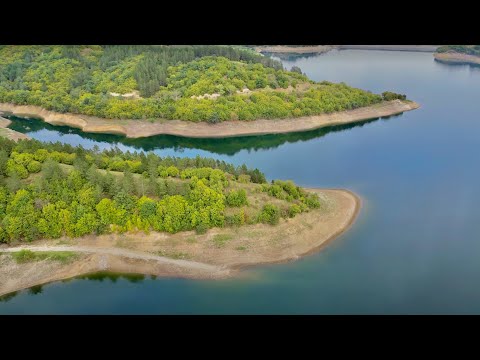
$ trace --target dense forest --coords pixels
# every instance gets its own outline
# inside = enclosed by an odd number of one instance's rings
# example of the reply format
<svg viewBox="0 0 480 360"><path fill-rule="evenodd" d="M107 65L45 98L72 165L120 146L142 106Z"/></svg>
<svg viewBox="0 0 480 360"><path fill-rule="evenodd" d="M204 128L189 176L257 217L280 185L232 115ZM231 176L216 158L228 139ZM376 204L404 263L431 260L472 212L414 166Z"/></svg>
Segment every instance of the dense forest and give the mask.
<svg viewBox="0 0 480 360"><path fill-rule="evenodd" d="M480 45L445 45L447 46L442 46L437 49L438 54L439 53L452 52L462 53L470 55L480 56Z"/></svg>
<svg viewBox="0 0 480 360"><path fill-rule="evenodd" d="M316 83L310 80L296 67L290 71L284 70L281 63L242 47L222 46L54 46L5 46L0 46L0 102L35 105L62 113L69 112L109 118L152 119L177 119L215 123L227 120L247 120L298 117L351 109L370 105L386 100L381 96L342 84L335 84L327 82Z"/></svg>
<svg viewBox="0 0 480 360"><path fill-rule="evenodd" d="M222 161L200 157L192 158L160 157L152 153L124 153L117 149L100 151L96 149L91 150L58 143L43 143L33 140L22 140L17 143L0 137L0 242L27 241L43 238L78 237L90 234L101 234L113 232L156 231L173 233L192 229L201 234L213 227L235 226L258 223L277 224L281 217L288 218L321 206L318 196L303 190L290 181L274 181L267 183L264 174L257 169L250 169L243 165L237 167ZM249 205L249 197L254 193L264 194L267 198L260 208Z"/></svg>

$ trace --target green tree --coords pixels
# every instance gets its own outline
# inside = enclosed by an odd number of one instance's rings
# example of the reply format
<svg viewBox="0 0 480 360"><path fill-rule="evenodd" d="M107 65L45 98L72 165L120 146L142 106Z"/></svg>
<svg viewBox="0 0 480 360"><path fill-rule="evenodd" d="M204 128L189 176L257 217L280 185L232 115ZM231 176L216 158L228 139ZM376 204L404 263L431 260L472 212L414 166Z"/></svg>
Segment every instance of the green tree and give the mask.
<svg viewBox="0 0 480 360"><path fill-rule="evenodd" d="M47 204L42 208L42 212L41 217L38 221L38 228L40 232L44 237L49 238L58 238L62 236L64 231L62 220L59 215L59 210L55 204Z"/></svg>
<svg viewBox="0 0 480 360"><path fill-rule="evenodd" d="M274 225L278 224L281 215L280 210L276 205L271 204L268 204L264 205L258 217L258 221L260 222L269 224Z"/></svg>
<svg viewBox="0 0 480 360"><path fill-rule="evenodd" d="M3 176L7 174L7 162L9 157L6 151L2 149L0 149L0 176Z"/></svg>
<svg viewBox="0 0 480 360"><path fill-rule="evenodd" d="M226 204L229 206L239 207L245 205L247 205L247 200L246 191L243 189L239 189L241 190L235 191L233 190L228 193L226 197Z"/></svg>

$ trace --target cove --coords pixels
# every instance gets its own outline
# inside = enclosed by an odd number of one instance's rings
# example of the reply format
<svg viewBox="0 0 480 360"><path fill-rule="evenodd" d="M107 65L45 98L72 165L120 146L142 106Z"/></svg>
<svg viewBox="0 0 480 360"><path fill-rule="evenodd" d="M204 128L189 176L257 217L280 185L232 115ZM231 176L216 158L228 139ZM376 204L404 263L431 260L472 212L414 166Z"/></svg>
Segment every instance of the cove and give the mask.
<svg viewBox="0 0 480 360"><path fill-rule="evenodd" d="M388 90L406 94L423 105L420 109L388 119L367 122L360 125L295 134L211 140L185 139L165 136L148 139L129 140L114 136L81 134L74 129L53 127L38 121L14 119L13 128L37 139L103 147L117 146L123 149L153 151L163 156L209 156L261 169L270 178L292 179L301 186L347 188L361 195L364 200L364 207L354 227L320 252L291 263L262 266L245 271L240 278L215 281L143 278L133 282L121 277L114 282L110 280L77 279L45 285L41 290L23 291L0 302L0 314L39 313L80 314L229 314L367 314L371 313L398 314L430 313L435 314L480 313L480 262L477 256L480 252L478 212L480 173L476 155L480 146L480 128L479 115L480 73L477 68L445 65L434 61L430 53L350 50L343 50L310 57L301 57L283 61L286 67L298 66L313 79L340 82L377 92Z"/></svg>

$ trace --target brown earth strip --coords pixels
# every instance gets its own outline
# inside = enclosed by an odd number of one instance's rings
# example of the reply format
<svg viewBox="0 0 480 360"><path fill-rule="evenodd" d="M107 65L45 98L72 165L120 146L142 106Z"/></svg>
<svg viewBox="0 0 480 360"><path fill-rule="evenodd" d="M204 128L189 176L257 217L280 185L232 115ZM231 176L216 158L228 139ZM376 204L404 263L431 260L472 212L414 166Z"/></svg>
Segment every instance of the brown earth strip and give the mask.
<svg viewBox="0 0 480 360"><path fill-rule="evenodd" d="M435 53L434 56L435 60L441 62L445 63L458 64L467 64L480 65L480 56L470 55L461 53L453 52L447 52L445 53Z"/></svg>
<svg viewBox="0 0 480 360"><path fill-rule="evenodd" d="M196 138L212 138L285 133L307 131L329 126L358 122L370 119L394 115L419 108L420 105L412 101L394 100L357 109L313 116L286 119L243 121L227 121L217 124L209 124L205 122L194 122L178 120L159 120L152 122L141 120L127 120L123 119L113 120L68 113L64 114L56 113L33 105L17 105L6 103L0 103L0 111L9 112L19 116L37 117L53 125L63 125L78 128L85 132L94 133L103 133L124 135L129 138L140 138L164 134Z"/></svg>
<svg viewBox="0 0 480 360"><path fill-rule="evenodd" d="M0 246L0 295L46 283L100 271L109 271L125 273L136 273L167 277L178 277L198 279L216 279L237 275L241 268L263 264L291 261L316 251L351 227L357 217L361 204L359 197L345 190L308 189L318 193L326 207L302 214L292 219L283 220L277 225L273 226L264 224L246 225L239 228L215 228L202 235L198 235L193 232L185 232L174 234L159 233L113 234L97 236L89 236L78 239L62 239L38 241L31 245L11 246ZM29 249L39 251L75 251L80 254L79 258L68 264L45 260L37 262L17 264L7 252Z"/></svg>
<svg viewBox="0 0 480 360"><path fill-rule="evenodd" d="M30 138L26 135L8 128L8 127L11 123L11 121L0 116L0 137L6 137L12 140L17 141L21 139L28 139Z"/></svg>

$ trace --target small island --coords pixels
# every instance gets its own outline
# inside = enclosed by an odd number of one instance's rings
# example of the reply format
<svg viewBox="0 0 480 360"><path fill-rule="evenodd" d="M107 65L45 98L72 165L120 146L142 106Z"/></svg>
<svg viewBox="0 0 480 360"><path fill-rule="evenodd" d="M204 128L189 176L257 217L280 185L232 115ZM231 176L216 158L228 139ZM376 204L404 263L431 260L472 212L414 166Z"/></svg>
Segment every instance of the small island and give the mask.
<svg viewBox="0 0 480 360"><path fill-rule="evenodd" d="M480 45L448 45L439 47L434 55L435 60L442 63L451 64L466 64L471 65L480 66Z"/></svg>
<svg viewBox="0 0 480 360"><path fill-rule="evenodd" d="M358 196L346 190L320 189L304 189L289 181L266 181L264 174L258 170L201 157L192 158L160 157L152 153L124 153L117 149L100 151L58 143L44 143L34 140L15 141L0 137L0 245L0 295L48 282L104 270L164 276L217 279L235 275L244 266L288 261L317 250L350 227L358 213L361 204Z"/></svg>
<svg viewBox="0 0 480 360"><path fill-rule="evenodd" d="M420 107L415 102L407 100L406 96L388 91L378 94L351 87L344 83L316 82L307 78L297 66L287 71L280 62L259 54L249 48L226 46L100 46L96 45L74 46L5 46L0 46L0 111L39 118L54 125L66 125L79 128L86 132L119 134L133 138L167 134L190 137L219 137L284 133L313 130L321 127L355 122L402 113Z"/></svg>

